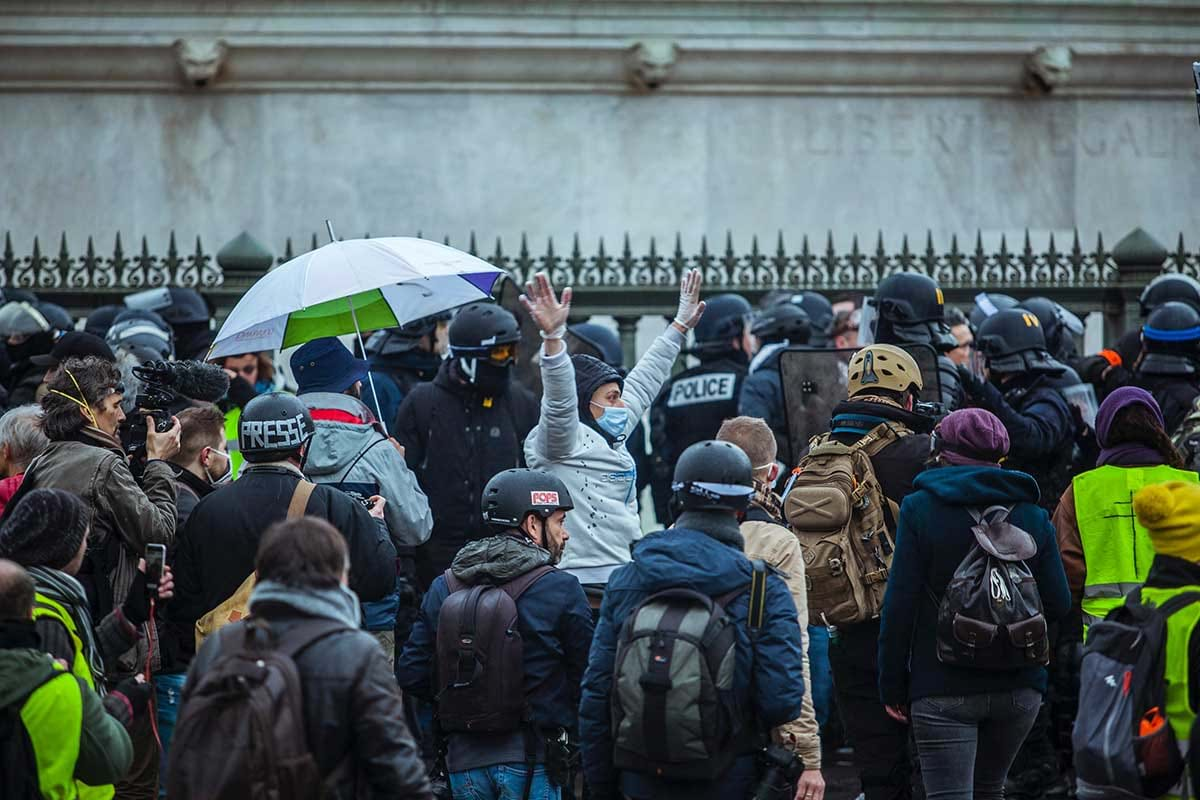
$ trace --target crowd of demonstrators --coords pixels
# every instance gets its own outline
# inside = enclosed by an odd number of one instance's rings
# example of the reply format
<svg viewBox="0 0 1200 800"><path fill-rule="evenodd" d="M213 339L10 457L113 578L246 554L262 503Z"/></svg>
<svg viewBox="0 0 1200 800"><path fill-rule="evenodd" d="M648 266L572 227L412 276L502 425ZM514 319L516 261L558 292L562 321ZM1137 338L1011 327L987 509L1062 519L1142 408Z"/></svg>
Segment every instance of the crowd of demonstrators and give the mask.
<svg viewBox="0 0 1200 800"><path fill-rule="evenodd" d="M429 541L416 549L418 582L425 589L449 566L458 551L465 543L486 537L489 532L479 512L482 490L490 478L503 470L525 466L524 441L538 421L538 402L529 390L512 380L520 329L514 315L496 304L474 303L459 310L448 328L449 358L442 363L434 379L414 386L401 402L392 431L404 450L405 457L426 495L434 524Z"/></svg>
<svg viewBox="0 0 1200 800"><path fill-rule="evenodd" d="M1098 354L1080 355L1081 320L1052 300L980 293L970 313L946 307L936 281L912 272L889 275L863 303L780 289L753 305L734 293L701 298L700 272L682 273L677 315L630 371L611 328L571 318L571 289L534 276L517 311L541 334L536 394L514 377L521 321L496 303L476 303L368 336L360 358L337 338L314 339L292 353L286 377L268 352L247 352L196 365L220 386L157 402L147 363L203 360L213 337L212 310L193 290L143 292L90 314L81 331L63 308L14 289L1 307L0 548L0 789L56 797L404 796L500 799L773 797L824 800L823 768L849 754L865 799L1063 796L1076 779L1084 800L1103 796L1120 782L1096 769L1097 731L1113 730L1096 659L1119 658L1113 626L1159 625L1143 642L1162 670L1156 693L1136 690L1130 735L1172 736L1164 752L1200 761L1195 722L1200 573L1200 283L1181 274L1158 277L1141 294L1143 324ZM846 394L811 441L792 440L783 354L817 349L845 374ZM662 530L647 530L641 496L648 483ZM1132 755L1136 775L1161 782L1162 765ZM1127 683L1143 686L1143 666L1131 666ZM65 738L47 726L64 713Z"/></svg>

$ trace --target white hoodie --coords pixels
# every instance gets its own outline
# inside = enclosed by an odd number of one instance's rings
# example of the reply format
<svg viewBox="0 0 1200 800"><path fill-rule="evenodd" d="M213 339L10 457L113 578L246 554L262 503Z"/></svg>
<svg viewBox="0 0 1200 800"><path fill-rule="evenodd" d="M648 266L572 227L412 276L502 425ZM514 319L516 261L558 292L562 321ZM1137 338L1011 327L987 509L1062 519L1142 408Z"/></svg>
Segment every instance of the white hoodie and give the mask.
<svg viewBox="0 0 1200 800"><path fill-rule="evenodd" d="M570 536L559 567L575 576L582 584L606 584L612 571L631 560L630 545L642 536L638 510L636 465L623 440L611 446L604 436L580 420L574 368L566 349L548 357L543 350L541 360L543 391L540 421L524 442L527 466L547 470L560 479L569 491L575 508L567 514L566 527ZM686 339L671 325L654 343L625 378L622 396L629 413L624 433L627 437L659 394Z"/></svg>

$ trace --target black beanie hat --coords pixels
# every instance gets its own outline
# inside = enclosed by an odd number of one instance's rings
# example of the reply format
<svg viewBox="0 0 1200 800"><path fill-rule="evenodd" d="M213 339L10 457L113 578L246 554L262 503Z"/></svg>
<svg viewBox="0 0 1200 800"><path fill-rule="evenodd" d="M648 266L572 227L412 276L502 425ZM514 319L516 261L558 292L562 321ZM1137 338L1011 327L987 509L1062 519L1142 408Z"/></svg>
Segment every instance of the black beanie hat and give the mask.
<svg viewBox="0 0 1200 800"><path fill-rule="evenodd" d="M57 489L34 489L23 496L7 514L0 530L0 557L9 559L25 567L41 566L61 570L76 556L87 532L88 524L85 504L76 496L66 491Z"/></svg>
<svg viewBox="0 0 1200 800"><path fill-rule="evenodd" d="M580 419L590 423L594 419L589 406L593 394L603 384L616 382L623 392L624 376L619 370L592 356L578 354L570 357L574 368Z"/></svg>

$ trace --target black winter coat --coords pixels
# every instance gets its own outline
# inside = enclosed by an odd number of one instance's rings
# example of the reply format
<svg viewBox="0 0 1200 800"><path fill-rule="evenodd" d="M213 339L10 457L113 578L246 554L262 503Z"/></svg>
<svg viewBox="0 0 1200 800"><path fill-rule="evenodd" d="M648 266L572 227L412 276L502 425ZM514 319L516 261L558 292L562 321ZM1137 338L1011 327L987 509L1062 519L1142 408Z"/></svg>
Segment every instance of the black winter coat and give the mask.
<svg viewBox="0 0 1200 800"><path fill-rule="evenodd" d="M236 481L199 500L177 542L174 570L175 596L167 609L173 630L179 638L179 656L186 663L195 648L190 634L195 621L230 597L253 571L260 538L270 525L284 519L300 477L299 472L282 467L247 464ZM381 599L393 591L396 575L396 551L383 521L372 518L363 506L333 487L317 484L306 507L306 514L327 520L345 536L350 556L350 587L363 603Z"/></svg>
<svg viewBox="0 0 1200 800"><path fill-rule="evenodd" d="M1184 419L1193 409L1193 402L1200 394L1200 376L1160 375L1137 373L1134 378L1133 383L1151 393L1162 410L1167 435L1173 435L1180 427Z"/></svg>
<svg viewBox="0 0 1200 800"><path fill-rule="evenodd" d="M301 683L306 739L320 772L338 800L354 798L408 798L432 800L424 763L404 720L401 696L388 662L374 637L361 631L350 630L329 634L295 656ZM182 695L185 704L196 682L242 630L240 623L223 627L210 638L194 660ZM256 603L255 615L266 619L277 636L312 619L282 603Z"/></svg>
<svg viewBox="0 0 1200 800"><path fill-rule="evenodd" d="M505 391L494 397L486 397L475 387L458 378L455 359L445 362L432 382L415 385L401 404L392 433L405 448L405 457L427 497L435 524L429 541L416 549L418 578L423 589L448 567L464 543L491 535L482 521L480 507L482 489L491 477L506 469L525 467L523 442L540 417L538 401L524 386L511 381Z"/></svg>

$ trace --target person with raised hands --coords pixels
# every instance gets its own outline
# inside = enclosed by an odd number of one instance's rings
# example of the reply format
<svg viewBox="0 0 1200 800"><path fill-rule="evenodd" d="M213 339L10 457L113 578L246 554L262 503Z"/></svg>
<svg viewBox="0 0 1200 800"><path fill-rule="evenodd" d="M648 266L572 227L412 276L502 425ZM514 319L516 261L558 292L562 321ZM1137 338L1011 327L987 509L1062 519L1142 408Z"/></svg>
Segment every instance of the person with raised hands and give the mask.
<svg viewBox="0 0 1200 800"><path fill-rule="evenodd" d="M520 299L539 328L542 337L541 370L544 390L539 422L524 443L528 467L549 470L567 486L576 506L567 523L571 541L562 557L561 568L575 575L594 597L607 582L612 571L631 560L631 546L642 534L638 511L635 463L624 442L657 396L685 342L688 331L695 327L706 307L700 299L701 273L694 268L681 276L678 314L626 376L598 359L585 355L569 356L564 340L573 293L568 286L558 298L546 274L538 272Z"/></svg>

